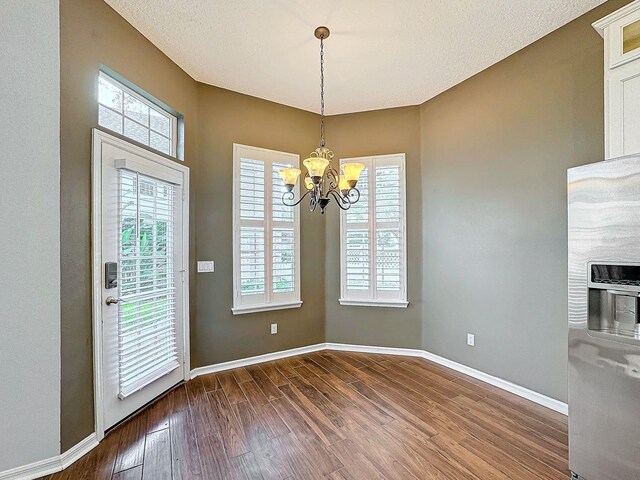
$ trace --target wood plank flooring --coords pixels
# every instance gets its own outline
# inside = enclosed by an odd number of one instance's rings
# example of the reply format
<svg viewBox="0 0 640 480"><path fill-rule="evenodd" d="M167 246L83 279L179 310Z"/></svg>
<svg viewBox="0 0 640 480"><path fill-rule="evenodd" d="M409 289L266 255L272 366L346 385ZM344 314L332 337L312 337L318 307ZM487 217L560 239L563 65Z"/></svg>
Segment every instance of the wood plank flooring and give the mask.
<svg viewBox="0 0 640 480"><path fill-rule="evenodd" d="M177 388L107 435L101 444L65 471L44 478L51 480L74 479L152 480L220 479L296 479L347 480L362 479L511 480L568 479L567 425L565 416L458 373L417 358L331 351L323 351L199 377Z"/></svg>

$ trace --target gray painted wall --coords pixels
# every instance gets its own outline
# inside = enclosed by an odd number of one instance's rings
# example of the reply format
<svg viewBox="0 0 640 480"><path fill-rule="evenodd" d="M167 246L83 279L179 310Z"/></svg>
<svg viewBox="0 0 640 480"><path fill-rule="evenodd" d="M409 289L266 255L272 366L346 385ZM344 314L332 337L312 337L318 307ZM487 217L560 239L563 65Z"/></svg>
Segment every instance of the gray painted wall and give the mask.
<svg viewBox="0 0 640 480"><path fill-rule="evenodd" d="M185 139L185 164L191 168L191 260L190 296L192 368L205 365L324 341L324 264L309 254L317 244L324 252L324 221L307 213L302 213L302 308L257 314L232 316L232 255L232 143L237 142L307 155L317 144L318 115L218 88L198 84L102 0L61 0L61 11L61 183L62 371L61 439L63 452L93 432L93 399L90 237L91 129L97 126L97 77L100 66L105 65L184 115ZM216 260L216 273L195 275L195 258ZM279 322L279 334L270 336L269 324Z"/></svg>
<svg viewBox="0 0 640 480"><path fill-rule="evenodd" d="M336 116L327 118L327 143L342 157L407 152L409 289L410 306L408 310L338 306L340 262L338 211L327 214L326 295L326 339L331 342L421 348L561 400L567 400L566 168L603 159L603 41L590 23L630 2L626 0L612 0L421 106ZM466 346L466 333L476 334L476 347ZM419 118L412 118L413 107L419 111Z"/></svg>
<svg viewBox="0 0 640 480"><path fill-rule="evenodd" d="M341 306L338 302L340 294L340 236L339 211L335 204L331 204L326 213L326 252L324 260L326 264L325 288L326 292L326 338L328 342L352 343L369 345L414 348L420 348L422 323L422 281L423 275L421 214L422 208L420 148L420 111L418 106L406 107L327 117L327 145L333 149L338 158L343 158L400 153L406 153L407 195L407 217L408 299L410 303L406 309L396 308Z"/></svg>
<svg viewBox="0 0 640 480"><path fill-rule="evenodd" d="M192 368L317 343L324 342L324 265L314 253L324 251L324 220L303 206L301 212L301 291L302 307L254 314L233 315L231 311L233 296L232 202L233 178L233 142L299 154L302 161L315 147L318 140L318 118L315 114L208 85L198 84L198 148L199 172L191 182L196 193L196 254L198 259L213 259L216 263L216 273L196 275L196 297L197 315L191 326ZM278 323L278 335L270 335L270 323Z"/></svg>
<svg viewBox="0 0 640 480"><path fill-rule="evenodd" d="M408 310L338 307L339 270L338 217L334 208L324 217L303 213L302 309L253 315L231 316L231 143L236 142L306 154L317 142L317 116L195 82L101 0L61 0L61 79L62 337L62 448L69 448L90 433L93 427L90 286L90 131L97 123L95 78L100 64L105 64L185 115L187 164L192 168L192 270L196 258L216 260L216 273L191 277L192 366L222 361L323 341L329 341L423 348L561 399L566 399L566 255L564 178L566 167L602 158L602 40L588 24L628 2L612 0L526 49L421 106L327 118L327 141L339 157L407 152L409 225L409 306ZM282 322L279 335L270 337L267 326L273 319ZM477 345L473 350L465 346L466 331L477 333ZM311 255L314 247L326 252L325 262ZM500 277L484 272L491 266ZM528 272L545 275L532 280Z"/></svg>
<svg viewBox="0 0 640 480"><path fill-rule="evenodd" d="M4 114L0 118L0 143L2 150L0 173L3 183L0 189L0 262L3 280L0 296L0 471L58 455L60 444L60 317L59 270L60 260L59 175L60 154L59 145L59 13L57 0L5 0L0 3L0 61L2 65L0 99Z"/></svg>
<svg viewBox="0 0 640 480"><path fill-rule="evenodd" d="M197 83L137 31L102 0L60 0L60 59L61 63L60 86L60 144L61 160L60 173L61 231L61 351L62 373L61 410L61 440L63 452L77 443L94 431L91 287L91 217L91 129L98 126L97 77L101 65L105 65L184 115L186 134L184 164L191 168L191 178L197 177L196 145L197 129ZM192 188L190 203L191 252L195 252L195 194ZM191 319L196 315L194 288L191 288ZM195 284L194 256L191 260L191 286Z"/></svg>
<svg viewBox="0 0 640 480"><path fill-rule="evenodd" d="M566 402L567 398L567 289L566 168L603 159L603 41L590 23L629 2L612 0L421 106L421 139L422 151L424 298L422 345L427 350ZM466 346L466 333L475 333L476 347Z"/></svg>

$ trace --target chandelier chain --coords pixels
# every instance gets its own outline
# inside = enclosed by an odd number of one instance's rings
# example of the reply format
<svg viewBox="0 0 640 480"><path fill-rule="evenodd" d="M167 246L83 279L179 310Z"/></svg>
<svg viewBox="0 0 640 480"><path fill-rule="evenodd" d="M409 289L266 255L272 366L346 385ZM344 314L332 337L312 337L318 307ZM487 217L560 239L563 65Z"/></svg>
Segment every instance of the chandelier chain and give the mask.
<svg viewBox="0 0 640 480"><path fill-rule="evenodd" d="M324 51L323 36L320 39L320 72L321 108L321 137L320 146L323 147L325 146L325 137L324 114Z"/></svg>

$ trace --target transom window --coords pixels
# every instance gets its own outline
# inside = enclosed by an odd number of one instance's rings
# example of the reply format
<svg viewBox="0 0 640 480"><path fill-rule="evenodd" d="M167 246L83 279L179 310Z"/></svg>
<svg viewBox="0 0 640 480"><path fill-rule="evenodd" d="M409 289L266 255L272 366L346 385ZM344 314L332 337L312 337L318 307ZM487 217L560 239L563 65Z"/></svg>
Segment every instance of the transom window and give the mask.
<svg viewBox="0 0 640 480"><path fill-rule="evenodd" d="M395 154L382 156L342 159L340 163L359 162L365 165L357 185L361 195L360 200L348 210L341 212L341 293L340 304L345 305L362 305L396 307L404 307L408 306L406 282L406 207L405 154Z"/></svg>
<svg viewBox="0 0 640 480"><path fill-rule="evenodd" d="M99 116L98 121L99 125L158 151L175 157L177 145L177 117L132 90L101 71L99 77L98 99Z"/></svg>
<svg viewBox="0 0 640 480"><path fill-rule="evenodd" d="M232 310L234 314L298 307L302 304L300 300L300 243L299 208L291 208L282 204L282 194L286 191L278 172L284 168L299 167L299 155L234 144L234 298Z"/></svg>

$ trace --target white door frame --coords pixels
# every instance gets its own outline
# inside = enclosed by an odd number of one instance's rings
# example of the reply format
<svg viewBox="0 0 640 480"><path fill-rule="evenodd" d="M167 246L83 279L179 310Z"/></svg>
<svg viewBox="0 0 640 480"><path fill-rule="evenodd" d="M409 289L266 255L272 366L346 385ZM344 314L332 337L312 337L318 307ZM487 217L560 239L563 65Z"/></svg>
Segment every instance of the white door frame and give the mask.
<svg viewBox="0 0 640 480"><path fill-rule="evenodd" d="M92 131L92 252L92 312L94 395L94 407L95 429L98 442L104 437L104 399L102 359L103 354L102 349L103 342L102 335L102 284L104 280L102 253L102 183L101 152L103 143L110 144L163 166L170 168L184 176L182 201L181 205L183 214L182 239L182 247L184 278L182 285L183 293L183 321L184 343L183 380L188 380L190 376L189 315L189 168L175 161L170 160L160 155L116 137L94 127Z"/></svg>

